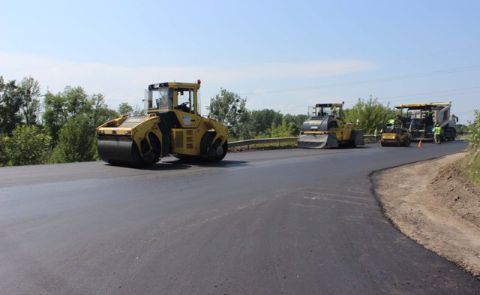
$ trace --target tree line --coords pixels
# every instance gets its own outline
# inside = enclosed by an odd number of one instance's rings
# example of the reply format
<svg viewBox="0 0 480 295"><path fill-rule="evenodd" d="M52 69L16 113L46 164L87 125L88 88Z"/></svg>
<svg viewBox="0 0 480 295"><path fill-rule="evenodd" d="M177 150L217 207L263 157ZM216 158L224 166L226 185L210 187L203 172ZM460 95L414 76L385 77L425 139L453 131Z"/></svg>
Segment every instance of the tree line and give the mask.
<svg viewBox="0 0 480 295"><path fill-rule="evenodd" d="M6 81L0 75L0 166L28 165L32 164L76 162L97 160L95 128L108 120L124 115L144 116L144 110L122 102L116 110L108 107L102 94L87 94L83 88L67 86L63 91L56 93L49 91L42 95L39 82L31 77L26 77L18 82L14 80ZM282 113L273 109L251 110L247 109L247 99L225 89L221 89L215 97L211 98L208 116L229 125L230 141L242 139L297 136L304 121L309 117L305 114L295 115ZM394 115L394 111L387 105L382 104L378 99L371 97L367 99L359 99L351 109L345 110L347 121L354 122L367 133L371 133L382 128L386 120Z"/></svg>
<svg viewBox="0 0 480 295"><path fill-rule="evenodd" d="M305 114L298 115L284 114L271 109L256 110L250 111L246 108L246 98L242 98L237 94L221 88L220 93L215 96L211 101L209 108L209 116L230 126L230 135L235 139L246 139L268 137L280 137L295 136L299 135L303 122L309 117ZM359 128L363 129L365 133L372 134L377 130L381 130L388 119L395 118L396 111L387 104L382 104L377 97L370 96L366 99L359 98L353 107L344 110L346 121L353 123Z"/></svg>
<svg viewBox="0 0 480 295"><path fill-rule="evenodd" d="M22 165L46 163L58 163L94 160L98 158L95 146L95 128L100 124L119 115L117 111L108 108L103 95L99 94L88 95L82 87L73 87L67 86L62 92L54 93L47 91L46 95L41 95L39 82L29 76L18 82L14 80L5 82L4 78L0 76L0 164L7 165ZM43 114L39 113L43 105Z"/></svg>

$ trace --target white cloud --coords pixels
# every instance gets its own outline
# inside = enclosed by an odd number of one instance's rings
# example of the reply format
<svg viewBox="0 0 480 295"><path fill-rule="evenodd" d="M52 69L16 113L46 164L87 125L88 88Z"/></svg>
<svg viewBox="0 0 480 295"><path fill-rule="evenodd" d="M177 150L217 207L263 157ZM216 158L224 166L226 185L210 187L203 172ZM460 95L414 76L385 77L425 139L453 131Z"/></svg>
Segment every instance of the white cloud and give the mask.
<svg viewBox="0 0 480 295"><path fill-rule="evenodd" d="M135 67L94 63L83 63L25 54L16 54L0 52L0 73L6 79L20 79L29 75L40 81L43 91L49 90L55 92L61 91L67 85L84 87L88 93L101 93L105 95L109 105L115 106L122 102L126 101L134 105L140 103L143 96L143 89L150 83L165 81L195 81L199 78L204 81L202 89L204 103L207 98L214 95L220 87L228 87L236 83L260 80L283 80L291 78L306 78L325 77L365 71L375 68L375 65L369 62L358 60L336 60L306 63L283 63L256 65L239 67L176 67L142 66Z"/></svg>

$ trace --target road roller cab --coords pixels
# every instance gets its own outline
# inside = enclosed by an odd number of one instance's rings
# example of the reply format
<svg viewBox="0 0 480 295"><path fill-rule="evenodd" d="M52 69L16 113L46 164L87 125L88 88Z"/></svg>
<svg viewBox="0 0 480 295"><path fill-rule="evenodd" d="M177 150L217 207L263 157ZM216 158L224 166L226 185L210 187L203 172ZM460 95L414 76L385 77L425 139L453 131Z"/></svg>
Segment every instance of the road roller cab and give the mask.
<svg viewBox="0 0 480 295"><path fill-rule="evenodd" d="M124 164L134 166L144 166L158 162L162 156L173 155L182 160L193 160L220 161L225 157L228 147L228 129L220 122L200 116L198 101L198 91L200 87L200 80L196 83L188 83L168 82L149 85L145 93L145 104L147 115L139 117L131 117L125 116L106 122L97 128L98 150L101 159L112 164Z"/></svg>

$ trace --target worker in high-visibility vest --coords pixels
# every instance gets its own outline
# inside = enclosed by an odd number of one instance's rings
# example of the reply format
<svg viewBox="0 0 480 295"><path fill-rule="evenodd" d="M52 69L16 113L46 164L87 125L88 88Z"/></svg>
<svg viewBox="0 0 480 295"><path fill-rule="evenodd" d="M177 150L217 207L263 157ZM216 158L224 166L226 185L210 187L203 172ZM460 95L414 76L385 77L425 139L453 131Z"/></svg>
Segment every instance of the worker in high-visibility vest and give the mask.
<svg viewBox="0 0 480 295"><path fill-rule="evenodd" d="M394 128L395 119L389 119L386 124L385 128L386 129L381 132L391 132L395 129Z"/></svg>
<svg viewBox="0 0 480 295"><path fill-rule="evenodd" d="M442 129L438 123L437 123L433 129L434 135L434 137L435 143L440 144L441 142L441 133Z"/></svg>

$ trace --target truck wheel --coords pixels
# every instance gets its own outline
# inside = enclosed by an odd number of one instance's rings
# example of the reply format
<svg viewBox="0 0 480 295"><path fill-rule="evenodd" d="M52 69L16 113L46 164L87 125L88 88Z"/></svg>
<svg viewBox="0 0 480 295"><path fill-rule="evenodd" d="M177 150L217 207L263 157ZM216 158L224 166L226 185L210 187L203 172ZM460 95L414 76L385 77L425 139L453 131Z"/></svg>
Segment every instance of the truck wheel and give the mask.
<svg viewBox="0 0 480 295"><path fill-rule="evenodd" d="M449 137L448 140L450 141L454 141L456 137L456 130L455 128L451 128L451 127L447 130L449 131L448 133Z"/></svg>

